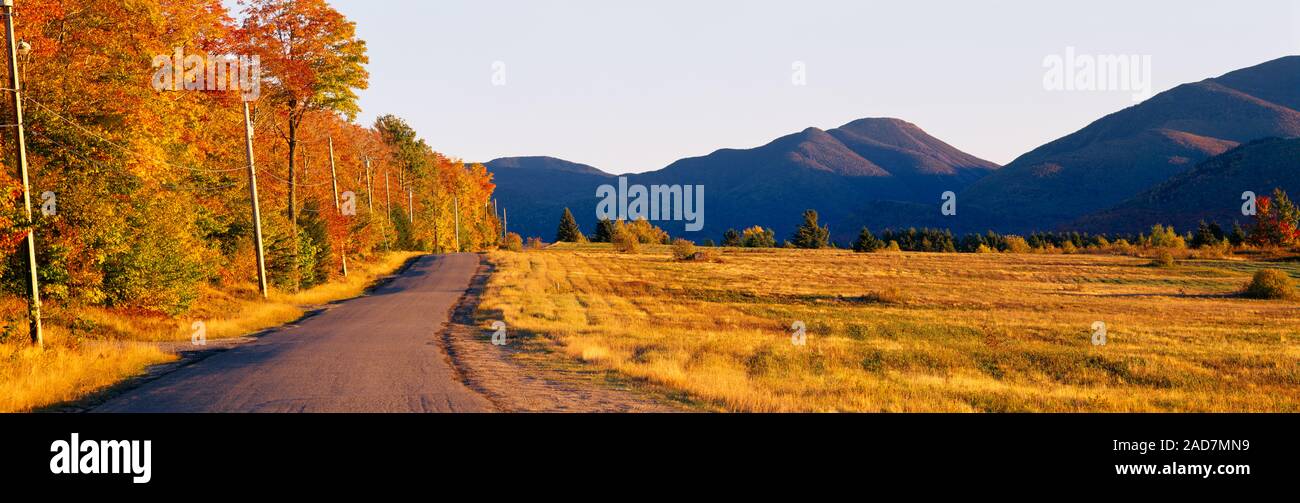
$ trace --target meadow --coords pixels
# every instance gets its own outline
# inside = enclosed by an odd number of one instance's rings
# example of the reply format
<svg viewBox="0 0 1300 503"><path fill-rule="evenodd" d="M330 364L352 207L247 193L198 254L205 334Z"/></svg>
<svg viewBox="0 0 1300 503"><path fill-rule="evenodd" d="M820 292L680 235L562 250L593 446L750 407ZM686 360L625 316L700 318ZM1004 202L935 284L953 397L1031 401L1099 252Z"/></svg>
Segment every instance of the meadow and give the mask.
<svg viewBox="0 0 1300 503"><path fill-rule="evenodd" d="M391 274L420 252L394 252L378 256L368 262L356 262L349 277L297 292L271 292L270 299L262 300L254 285L243 283L220 288L209 285L202 285L199 300L190 312L180 317L103 307L46 305L44 314L45 348L38 348L28 343L25 323L26 305L23 299L7 298L0 300L0 315L6 323L0 335L0 412L24 412L80 399L142 373L150 366L176 360L175 349L189 347L195 321L203 321L207 341L244 336L298 319L311 307L363 294L366 288L382 277Z"/></svg>
<svg viewBox="0 0 1300 503"><path fill-rule="evenodd" d="M1237 295L1257 269L1278 268L1300 277L1300 265L1233 258L1179 261L1172 267L1153 267L1149 259L1110 255L1030 254L853 253L845 250L722 249L719 262L674 261L667 246L644 246L640 253L620 253L602 244L562 244L540 250L489 252L488 259L494 269L478 311L479 322L504 321L514 335L558 358L602 368L682 396L710 411L1062 412L1205 411L1300 412L1300 305L1293 300L1252 300ZM794 345L794 323L806 325L806 345ZM1106 324L1105 345L1094 345L1096 321Z"/></svg>

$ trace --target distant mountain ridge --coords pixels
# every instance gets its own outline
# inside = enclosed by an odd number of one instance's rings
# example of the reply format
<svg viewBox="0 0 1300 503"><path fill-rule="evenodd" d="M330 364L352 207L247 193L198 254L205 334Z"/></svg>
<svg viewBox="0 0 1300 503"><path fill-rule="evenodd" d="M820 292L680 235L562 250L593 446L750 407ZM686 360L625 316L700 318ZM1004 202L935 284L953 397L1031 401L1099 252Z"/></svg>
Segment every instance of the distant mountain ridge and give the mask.
<svg viewBox="0 0 1300 503"><path fill-rule="evenodd" d="M934 201L946 190L960 190L999 166L966 153L931 136L913 124L898 119L872 118L857 120L828 131L811 127L751 149L722 149L704 156L682 159L656 171L626 176L632 184L703 185L706 189L706 221L700 239L717 239L726 229L762 225L774 228L781 237L793 232L803 209L818 208L825 222L841 230L843 239L858 207L868 200ZM595 189L617 177L584 165L547 158L503 158L484 164L494 174L502 204L528 219L510 218L513 230L549 238L564 207L571 207L586 232L591 232L595 219ZM672 233L682 233L680 222L658 222Z"/></svg>
<svg viewBox="0 0 1300 503"><path fill-rule="evenodd" d="M1204 161L1251 140L1268 137L1300 137L1300 96L1300 57L1289 56L1192 84L1183 84L1132 107L1103 117L1077 132L1048 143L1025 154L991 176L982 179L961 194L961 203L989 211L993 224L1010 231L1051 230L1086 215L1112 207Z"/></svg>
<svg viewBox="0 0 1300 503"><path fill-rule="evenodd" d="M817 209L838 243L846 246L860 228L939 227L961 232L1085 229L1097 232L1126 232L1148 228L1154 223L1172 223L1182 228L1204 217L1227 218L1224 207L1197 209L1186 188L1211 179L1227 191L1249 186L1265 192L1268 179L1287 187L1295 165L1257 166L1248 159L1276 158L1266 153L1287 143L1242 146L1258 139L1300 137L1300 56L1289 56L1199 82L1181 85L1139 104L1108 115L1071 134L1038 147L1002 167L959 150L903 120L887 118L860 119L830 130L808 128L749 149L721 149L704 156L681 159L660 170L626 176L632 184L704 185L706 192L706 224L702 232L685 234L680 223L659 222L667 231L696 240L719 239L725 229L761 225L774 228L782 241L792 233L804 209ZM551 239L563 208L571 208L586 233L594 229L597 186L616 182L618 177L589 166L551 158L501 158L485 164L495 176L498 197L509 212L512 231ZM958 194L957 216L940 215L940 195L947 190ZM1250 170L1214 172L1215 167L1234 165L1229 155L1246 155ZM1215 205L1224 204L1217 192L1212 198Z"/></svg>

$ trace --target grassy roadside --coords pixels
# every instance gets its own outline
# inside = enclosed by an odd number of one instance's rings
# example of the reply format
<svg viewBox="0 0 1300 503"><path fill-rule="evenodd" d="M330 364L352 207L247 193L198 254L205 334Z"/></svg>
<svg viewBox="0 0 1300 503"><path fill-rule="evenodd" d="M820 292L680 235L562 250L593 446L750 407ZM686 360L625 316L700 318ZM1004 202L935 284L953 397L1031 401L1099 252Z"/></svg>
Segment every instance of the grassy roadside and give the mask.
<svg viewBox="0 0 1300 503"><path fill-rule="evenodd" d="M190 341L194 321L203 321L208 340L243 336L296 320L310 307L361 295L369 285L401 268L409 260L421 254L413 252L394 252L370 262L354 264L348 279L329 283L296 293L273 292L269 301L262 301L252 286L225 290L205 286L195 307L183 317L172 318L93 307L71 309L48 305L45 326L46 346L43 350L32 347L25 340L25 326L11 322L0 345L0 412L22 412L77 399L141 373L149 366L174 360L176 355L159 348L158 342ZM20 299L0 299L0 313L8 320L22 320L26 304Z"/></svg>
<svg viewBox="0 0 1300 503"><path fill-rule="evenodd" d="M562 245L542 250L488 254L496 269L479 308L485 318L503 319L513 334L538 340L562 357L685 393L696 401L732 411L956 411L960 412L1199 411L1300 411L1300 310L1294 302L1249 300L1236 295L1261 263L1239 260L1202 260L1166 268L1150 267L1149 260L1105 255L855 253L832 250L725 250L719 263L673 261L667 247L646 247L641 254L618 254L606 245ZM807 346L792 345L790 327L797 320L807 324ZM1105 322L1109 336L1105 346L1092 345L1095 321Z"/></svg>

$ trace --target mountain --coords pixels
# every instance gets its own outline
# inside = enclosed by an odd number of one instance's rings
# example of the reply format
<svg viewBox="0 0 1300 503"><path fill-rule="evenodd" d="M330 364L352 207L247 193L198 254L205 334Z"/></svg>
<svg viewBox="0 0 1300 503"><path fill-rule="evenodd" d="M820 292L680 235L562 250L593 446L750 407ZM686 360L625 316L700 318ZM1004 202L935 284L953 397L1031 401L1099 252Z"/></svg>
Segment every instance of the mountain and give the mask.
<svg viewBox="0 0 1300 503"><path fill-rule="evenodd" d="M1241 213L1243 191L1251 191L1260 196L1271 194L1274 188L1282 188L1292 195L1300 195L1300 139L1284 139L1271 138L1254 141L1207 160L1188 171L1178 175L1137 196L1110 209L1083 217L1069 227L1085 231L1138 232L1147 230L1156 223L1173 225L1181 231L1193 230L1200 221L1216 222L1228 229L1234 221L1245 224L1251 219Z"/></svg>
<svg viewBox="0 0 1300 503"><path fill-rule="evenodd" d="M973 184L958 198L965 207L977 207L991 215L991 224L1004 231L1050 230L1083 216L1115 206L1213 157L1251 140L1268 137L1300 137L1300 56L1290 56L1163 92L1142 103L1107 116L1074 133L1027 152L999 171Z"/></svg>
<svg viewBox="0 0 1300 503"><path fill-rule="evenodd" d="M681 159L660 170L627 176L629 184L705 186L705 229L695 233L685 233L683 222L657 222L672 234L695 239L718 239L726 229L761 225L774 228L781 240L789 236L800 221L803 209L817 209L837 240L847 244L874 201L893 201L906 211L937 215L942 192L958 191L997 169L997 165L961 151L933 137L909 122L886 118L861 119L830 130L809 128L752 149L722 149L705 156ZM525 234L551 238L564 207L570 207L587 233L594 229L597 186L617 183L617 177L586 166L548 158L504 158L484 164L494 175L499 201L511 211L510 228Z"/></svg>
<svg viewBox="0 0 1300 503"><path fill-rule="evenodd" d="M614 183L615 177L590 166L548 157L517 157L497 159L483 164L493 175L493 180L496 185L494 196L506 213L508 229L527 237L541 237L548 241L554 238L564 208L569 207L575 210L589 206L594 207L595 188L601 184ZM595 228L580 219L585 231L591 233Z"/></svg>

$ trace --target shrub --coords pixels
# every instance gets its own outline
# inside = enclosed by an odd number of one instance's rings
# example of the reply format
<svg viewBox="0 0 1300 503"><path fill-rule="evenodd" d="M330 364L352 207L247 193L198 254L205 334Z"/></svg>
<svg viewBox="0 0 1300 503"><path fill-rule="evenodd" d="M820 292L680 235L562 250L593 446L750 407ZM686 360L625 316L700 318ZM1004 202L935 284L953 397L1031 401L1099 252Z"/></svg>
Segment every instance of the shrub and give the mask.
<svg viewBox="0 0 1300 503"><path fill-rule="evenodd" d="M522 237L519 234L511 232L506 235L504 242L504 248L507 250L517 252L522 252L524 248Z"/></svg>
<svg viewBox="0 0 1300 503"><path fill-rule="evenodd" d="M984 244L980 244L976 250L976 253L981 254L996 253L996 250Z"/></svg>
<svg viewBox="0 0 1300 503"><path fill-rule="evenodd" d="M635 234L621 225L616 224L615 231L612 237L612 242L616 251L626 253L638 253L640 241Z"/></svg>
<svg viewBox="0 0 1300 503"><path fill-rule="evenodd" d="M888 245L885 249L886 252L899 253L902 251L897 241L893 241L891 240Z"/></svg>
<svg viewBox="0 0 1300 503"><path fill-rule="evenodd" d="M538 237L531 237L528 239L527 246L528 248L534 250L541 250L544 246L543 241Z"/></svg>
<svg viewBox="0 0 1300 503"><path fill-rule="evenodd" d="M688 260L692 259L696 253L696 248L693 242L683 239L677 239L673 241L672 248L672 255L675 260Z"/></svg>
<svg viewBox="0 0 1300 503"><path fill-rule="evenodd" d="M1031 252L1031 248L1027 241L1023 237L1017 236L1006 236L1006 251L1010 253L1024 254Z"/></svg>
<svg viewBox="0 0 1300 503"><path fill-rule="evenodd" d="M1150 265L1156 267L1172 267L1176 264L1174 258L1171 252L1167 250L1161 250L1153 260Z"/></svg>
<svg viewBox="0 0 1300 503"><path fill-rule="evenodd" d="M1074 254L1078 252L1078 248L1070 241L1065 241L1061 247L1061 251L1066 254Z"/></svg>
<svg viewBox="0 0 1300 503"><path fill-rule="evenodd" d="M1251 298L1262 299L1292 299L1297 297L1293 280L1286 272L1275 269L1265 269L1257 272L1245 290L1244 295Z"/></svg>

